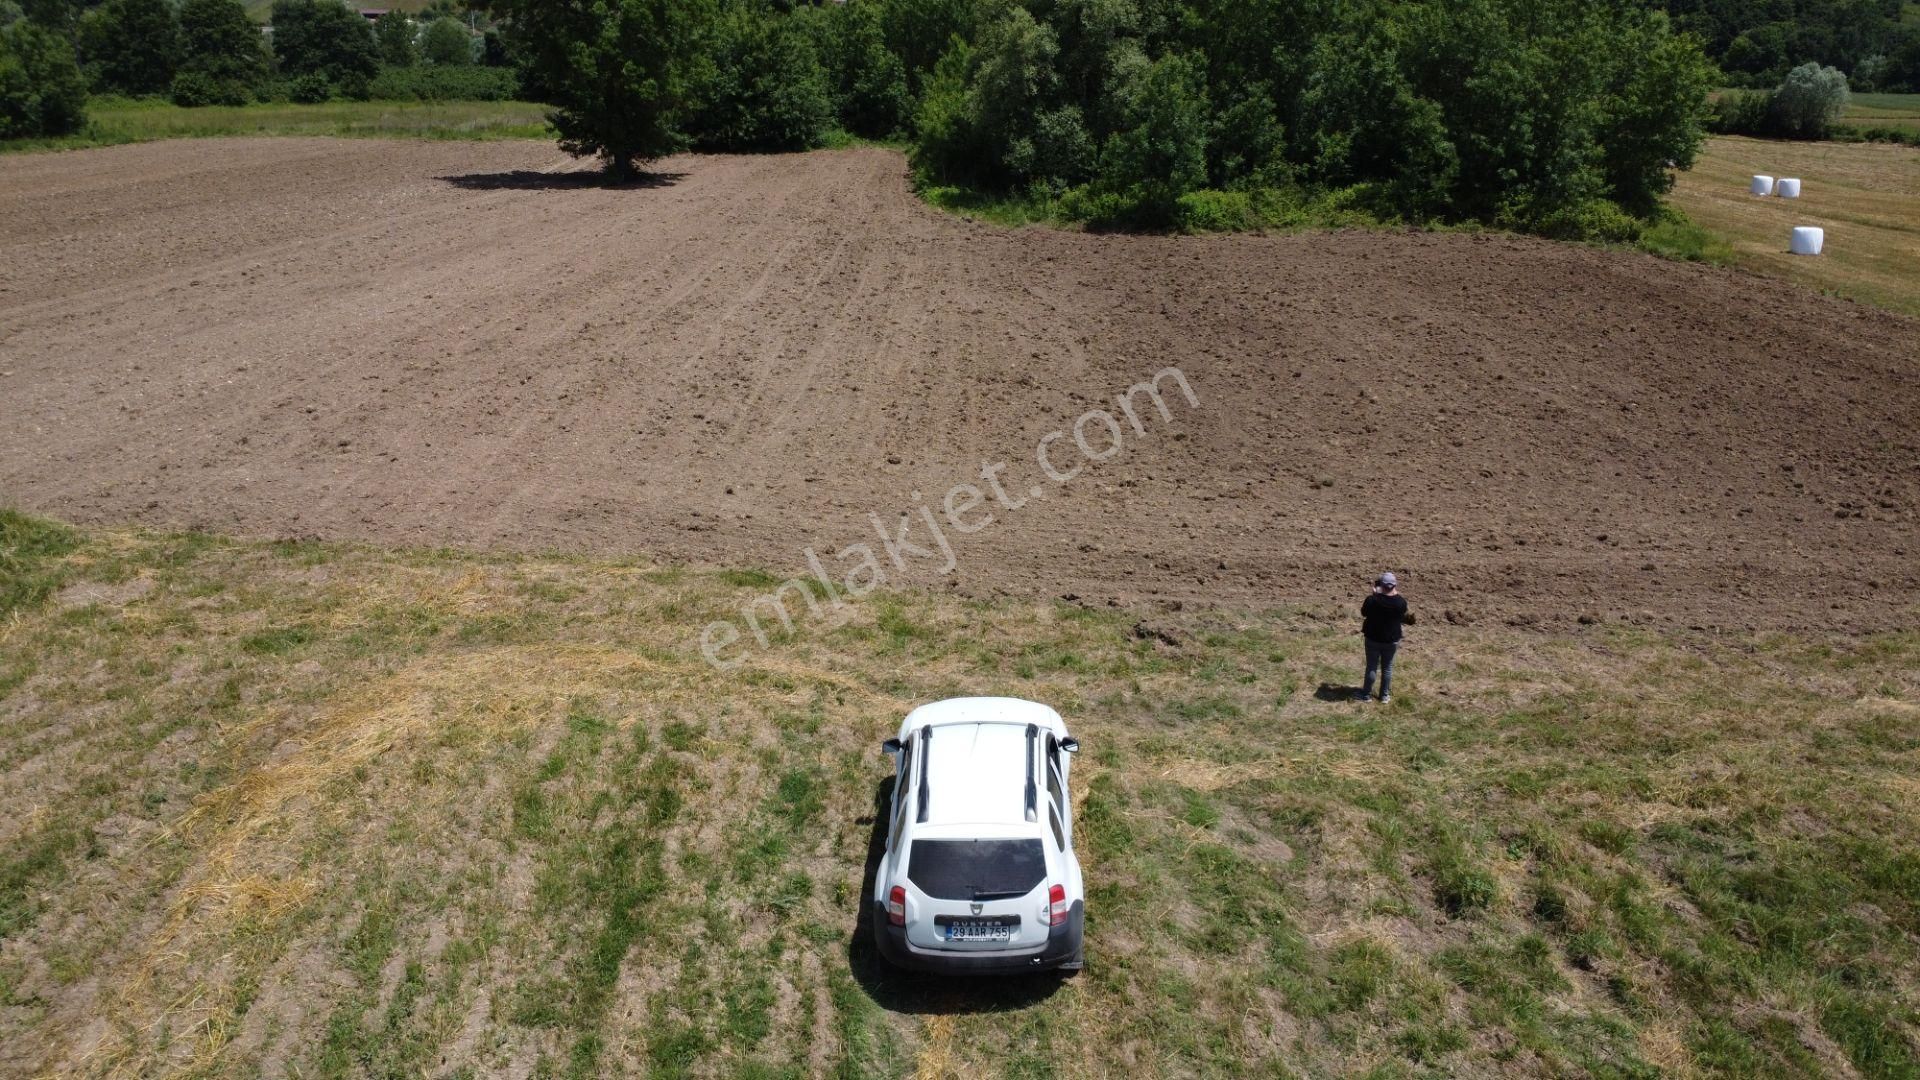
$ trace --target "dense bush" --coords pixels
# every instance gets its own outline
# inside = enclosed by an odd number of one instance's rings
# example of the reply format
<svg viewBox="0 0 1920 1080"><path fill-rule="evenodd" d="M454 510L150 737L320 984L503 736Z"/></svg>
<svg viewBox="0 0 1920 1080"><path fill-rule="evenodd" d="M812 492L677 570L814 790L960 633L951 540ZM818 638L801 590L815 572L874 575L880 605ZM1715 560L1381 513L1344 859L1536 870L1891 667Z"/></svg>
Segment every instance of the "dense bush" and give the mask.
<svg viewBox="0 0 1920 1080"><path fill-rule="evenodd" d="M519 90L518 79L512 69L463 66L386 68L369 84L369 97L378 100L460 101L502 101L515 99Z"/></svg>
<svg viewBox="0 0 1920 1080"><path fill-rule="evenodd" d="M172 0L107 0L81 17L77 32L77 55L90 84L95 90L131 95L164 93L171 84L181 61L180 28Z"/></svg>
<svg viewBox="0 0 1920 1080"><path fill-rule="evenodd" d="M189 108L217 105L236 106L248 104L251 98L248 87L236 81L218 79L197 71L183 71L175 78L170 91L170 97L174 104Z"/></svg>
<svg viewBox="0 0 1920 1080"><path fill-rule="evenodd" d="M912 107L905 62L886 46L885 0L850 0L846 3L801 9L800 13L826 74L833 98L833 111L847 131L867 137L885 138L903 134L910 123Z"/></svg>
<svg viewBox="0 0 1920 1080"><path fill-rule="evenodd" d="M329 95L364 98L368 83L379 71L379 55L368 20L339 0L275 0L272 9L273 47L281 75L301 87L302 94L311 94L310 76L321 79L328 85Z"/></svg>
<svg viewBox="0 0 1920 1080"><path fill-rule="evenodd" d="M1272 0L1197 0L1177 7L1084 2L994 4L970 40L953 46L923 79L914 161L923 183L968 185L1025 197L1058 198L1061 211L1102 225L1177 225L1228 205L1186 199L1197 190L1251 191L1305 184L1318 191L1346 190L1355 209L1374 216L1479 221L1563 233L1589 226L1606 239L1620 233L1619 217L1649 213L1670 185L1670 163L1685 167L1697 152L1711 70L1698 51L1657 13L1564 0L1436 0L1421 4L1302 5Z"/></svg>
<svg viewBox="0 0 1920 1080"><path fill-rule="evenodd" d="M1773 92L1738 90L1723 92L1713 103L1706 125L1715 133L1822 140L1834 134L1834 124L1845 110L1849 97L1846 77L1836 70L1809 63L1793 70Z"/></svg>
<svg viewBox="0 0 1920 1080"><path fill-rule="evenodd" d="M64 37L29 20L20 20L0 29L0 139L62 135L78 131L85 123L86 87L72 50Z"/></svg>
<svg viewBox="0 0 1920 1080"><path fill-rule="evenodd" d="M417 24L408 13L394 9L385 13L375 22L374 31L381 62L388 67L411 67L419 61L419 49L417 39Z"/></svg>
<svg viewBox="0 0 1920 1080"><path fill-rule="evenodd" d="M1735 89L1721 92L1711 103L1705 123L1707 130L1717 134L1731 134L1760 135L1767 126L1769 94L1763 91Z"/></svg>
<svg viewBox="0 0 1920 1080"><path fill-rule="evenodd" d="M182 56L181 71L201 77L222 88L218 95L224 104L232 96L226 88L237 86L249 90L259 89L269 75L270 60L259 29L247 15L239 0L184 0L179 10ZM174 93L178 97L177 79Z"/></svg>
<svg viewBox="0 0 1920 1080"><path fill-rule="evenodd" d="M809 37L790 19L767 15L745 4L731 6L716 23L688 129L697 146L719 150L796 150L816 146L833 120L833 104L827 80Z"/></svg>
<svg viewBox="0 0 1920 1080"><path fill-rule="evenodd" d="M427 63L451 66L472 64L474 60L472 35L467 28L457 20L450 17L443 16L429 23L420 36L420 54Z"/></svg>
<svg viewBox="0 0 1920 1080"><path fill-rule="evenodd" d="M318 104L332 100L334 89L333 85L324 74L309 73L286 80L285 91L288 100L297 104Z"/></svg>

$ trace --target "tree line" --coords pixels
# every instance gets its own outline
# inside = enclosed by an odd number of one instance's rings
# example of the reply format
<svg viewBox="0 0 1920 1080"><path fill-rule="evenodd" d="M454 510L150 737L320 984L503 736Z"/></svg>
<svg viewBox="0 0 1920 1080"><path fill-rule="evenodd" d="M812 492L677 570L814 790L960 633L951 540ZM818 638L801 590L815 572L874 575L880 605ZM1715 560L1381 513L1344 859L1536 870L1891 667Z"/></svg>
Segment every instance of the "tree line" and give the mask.
<svg viewBox="0 0 1920 1080"><path fill-rule="evenodd" d="M681 148L784 149L816 145L831 130L909 140L917 179L1005 198L1043 199L1066 217L1104 225L1217 227L1303 203L1400 220L1484 222L1556 235L1628 239L1657 210L1674 169L1694 160L1714 71L1694 39L1676 33L1667 16L1638 4L1565 0L859 0L822 6L718 0L480 0L498 18L529 89L557 106L556 122L567 150L601 156L617 174Z"/></svg>
<svg viewBox="0 0 1920 1080"><path fill-rule="evenodd" d="M477 35L451 0L439 0L417 16L393 10L374 23L340 0L276 0L271 9L269 31L252 21L240 0L0 0L0 137L55 135L77 130L83 123L87 94L166 95L180 105L244 104L257 100L321 101L334 97L506 99L517 95L517 79L496 35Z"/></svg>
<svg viewBox="0 0 1920 1080"><path fill-rule="evenodd" d="M444 0L419 21L391 13L373 25L338 0L277 0L270 48L234 0L3 0L15 8L0 57L0 123L16 134L77 124L74 92L169 93L186 104L251 97L406 96L408 86L466 71L500 72L527 98L548 102L565 149L602 158L617 176L678 150L775 151L814 148L840 133L908 143L917 183L979 200L1030 201L1061 217L1105 226L1218 228L1310 217L1484 223L1549 235L1627 241L1657 218L1674 169L1692 164L1719 75L1697 38L1645 0L744 0L469 0L479 39Z"/></svg>
<svg viewBox="0 0 1920 1080"><path fill-rule="evenodd" d="M1725 85L1767 89L1781 84L1792 69L1810 63L1839 70L1848 77L1852 90L1864 92L1920 92L1920 23L1903 19L1906 0L1660 0L1678 28L1700 36L1705 50L1724 72Z"/></svg>

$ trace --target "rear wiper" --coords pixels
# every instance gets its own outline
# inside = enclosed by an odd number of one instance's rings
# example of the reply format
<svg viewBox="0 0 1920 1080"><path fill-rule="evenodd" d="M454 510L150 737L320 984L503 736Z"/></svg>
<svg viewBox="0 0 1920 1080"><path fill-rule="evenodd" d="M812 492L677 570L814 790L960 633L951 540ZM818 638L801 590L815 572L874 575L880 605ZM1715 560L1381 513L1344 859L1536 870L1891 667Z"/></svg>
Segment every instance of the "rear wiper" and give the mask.
<svg viewBox="0 0 1920 1080"><path fill-rule="evenodd" d="M975 891L972 897L973 901L986 901L1016 898L1026 895L1026 891L1011 891L987 892Z"/></svg>

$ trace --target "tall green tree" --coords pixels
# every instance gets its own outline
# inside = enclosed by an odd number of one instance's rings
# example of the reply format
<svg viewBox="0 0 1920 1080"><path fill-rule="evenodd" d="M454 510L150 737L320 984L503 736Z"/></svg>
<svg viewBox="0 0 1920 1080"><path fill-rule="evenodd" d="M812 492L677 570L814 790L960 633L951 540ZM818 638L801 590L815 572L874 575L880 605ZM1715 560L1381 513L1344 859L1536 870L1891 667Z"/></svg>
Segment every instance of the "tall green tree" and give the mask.
<svg viewBox="0 0 1920 1080"><path fill-rule="evenodd" d="M707 149L738 151L774 151L807 149L817 145L834 116L826 75L817 58L811 41L791 18L763 13L743 4L731 6L718 21L688 126L696 144Z"/></svg>
<svg viewBox="0 0 1920 1080"><path fill-rule="evenodd" d="M889 137L905 130L910 120L911 103L905 63L887 47L885 32L885 0L851 0L817 9L802 9L835 97L835 110L847 130L870 137Z"/></svg>
<svg viewBox="0 0 1920 1080"><path fill-rule="evenodd" d="M375 35L382 63L392 67L412 67L419 61L419 49L416 41L417 25L408 13L393 8L375 21Z"/></svg>
<svg viewBox="0 0 1920 1080"><path fill-rule="evenodd" d="M132 95L157 94L169 89L181 59L180 28L172 0L108 0L85 14L78 23L77 48L80 62L92 85L99 90Z"/></svg>
<svg viewBox="0 0 1920 1080"><path fill-rule="evenodd" d="M428 24L422 36L421 53L427 62L435 65L452 66L471 64L474 60L471 32L458 19L442 16Z"/></svg>
<svg viewBox="0 0 1920 1080"><path fill-rule="evenodd" d="M339 0L275 0L271 12L274 51L281 73L295 78L313 76L350 95L363 97L365 86L379 70L379 56L368 20Z"/></svg>
<svg viewBox="0 0 1920 1080"><path fill-rule="evenodd" d="M680 125L703 78L716 9L708 0L486 0L485 6L500 19L527 62L528 82L557 110L551 115L563 149L577 156L598 156L617 180L629 177L637 166L680 149L686 144Z"/></svg>
<svg viewBox="0 0 1920 1080"><path fill-rule="evenodd" d="M265 83L272 63L259 27L247 15L239 0L183 0L179 12L182 52L180 75L176 81L175 100L183 103L197 98L210 102L239 103Z"/></svg>
<svg viewBox="0 0 1920 1080"><path fill-rule="evenodd" d="M85 123L86 86L70 46L63 35L26 18L0 29L0 139L63 135L79 130Z"/></svg>

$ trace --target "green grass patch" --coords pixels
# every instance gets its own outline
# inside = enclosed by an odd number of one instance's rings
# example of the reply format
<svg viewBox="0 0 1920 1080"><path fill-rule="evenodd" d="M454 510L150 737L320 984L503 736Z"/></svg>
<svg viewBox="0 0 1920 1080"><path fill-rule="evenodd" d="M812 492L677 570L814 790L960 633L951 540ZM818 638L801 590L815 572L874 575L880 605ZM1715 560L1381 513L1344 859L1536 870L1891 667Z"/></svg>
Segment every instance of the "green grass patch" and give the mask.
<svg viewBox="0 0 1920 1080"><path fill-rule="evenodd" d="M555 135L546 118L548 107L528 102L460 102L340 101L315 104L271 103L183 108L162 100L99 98L89 103L87 128L75 135L45 139L0 141L0 152L94 147L167 139L242 136L318 136L447 140L550 139Z"/></svg>
<svg viewBox="0 0 1920 1080"><path fill-rule="evenodd" d="M20 514L12 510L0 509L0 616L40 603L63 583L66 575L60 560L80 546L80 537L76 532L54 523Z"/></svg>

